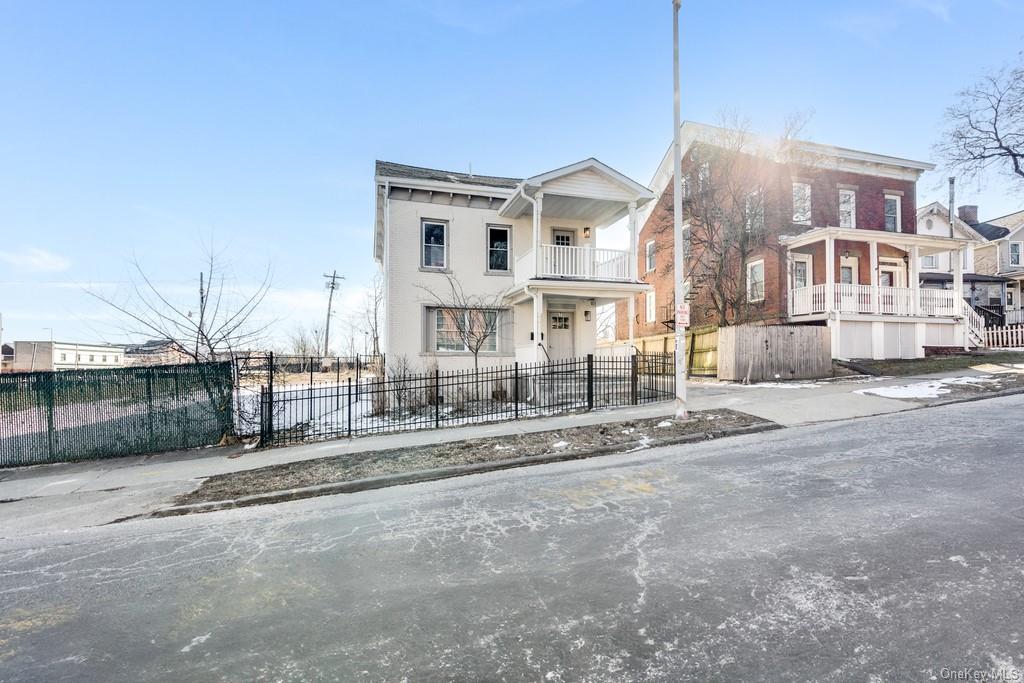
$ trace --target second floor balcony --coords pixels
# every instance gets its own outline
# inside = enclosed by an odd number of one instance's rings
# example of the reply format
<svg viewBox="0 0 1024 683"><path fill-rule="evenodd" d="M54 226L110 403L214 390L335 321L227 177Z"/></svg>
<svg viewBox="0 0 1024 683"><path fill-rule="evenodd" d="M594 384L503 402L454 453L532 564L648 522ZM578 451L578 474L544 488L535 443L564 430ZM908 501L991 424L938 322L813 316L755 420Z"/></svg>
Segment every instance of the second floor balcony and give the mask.
<svg viewBox="0 0 1024 683"><path fill-rule="evenodd" d="M569 246L549 244L541 244L535 249L531 249L516 260L514 275L517 284L534 279L556 279L590 281L623 282L632 282L630 263L630 254L628 250L607 249L590 246Z"/></svg>

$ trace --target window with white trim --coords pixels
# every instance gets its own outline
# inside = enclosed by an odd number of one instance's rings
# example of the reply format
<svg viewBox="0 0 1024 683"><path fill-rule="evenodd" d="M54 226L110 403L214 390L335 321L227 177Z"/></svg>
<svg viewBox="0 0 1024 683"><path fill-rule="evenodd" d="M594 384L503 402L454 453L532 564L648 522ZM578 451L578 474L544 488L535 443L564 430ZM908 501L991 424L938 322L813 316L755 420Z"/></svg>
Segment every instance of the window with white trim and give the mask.
<svg viewBox="0 0 1024 683"><path fill-rule="evenodd" d="M810 286L812 275L812 256L809 254L793 254L793 285L794 289L806 287Z"/></svg>
<svg viewBox="0 0 1024 683"><path fill-rule="evenodd" d="M761 232L764 228L764 204L762 200L762 195L760 190L754 190L746 195L744 209L744 225L746 232Z"/></svg>
<svg viewBox="0 0 1024 683"><path fill-rule="evenodd" d="M884 198L885 231L894 232L901 232L901 206L902 198L898 195L890 195L886 194Z"/></svg>
<svg viewBox="0 0 1024 683"><path fill-rule="evenodd" d="M839 189L839 227L844 228L856 228L856 191L849 189Z"/></svg>
<svg viewBox="0 0 1024 683"><path fill-rule="evenodd" d="M511 229L506 226L487 225L487 270L491 272L506 272L510 270L510 241Z"/></svg>
<svg viewBox="0 0 1024 683"><path fill-rule="evenodd" d="M811 221L811 188L810 184L801 182L794 182L792 186L793 210L793 223L804 224L810 225Z"/></svg>
<svg viewBox="0 0 1024 683"><path fill-rule="evenodd" d="M698 192L706 192L710 184L710 167L709 162L705 161L698 166Z"/></svg>
<svg viewBox="0 0 1024 683"><path fill-rule="evenodd" d="M431 350L438 352L467 352L472 351L466 341L476 343L481 341L481 337L486 333L480 345L480 352L497 352L497 331L499 320L499 311L474 309L456 310L436 308L431 310L434 318L434 331Z"/></svg>
<svg viewBox="0 0 1024 683"><path fill-rule="evenodd" d="M933 255L922 256L921 263L922 268L927 269L937 269L937 257Z"/></svg>
<svg viewBox="0 0 1024 683"><path fill-rule="evenodd" d="M62 362L67 360L67 354L65 353L61 353L60 358L60 359Z"/></svg>
<svg viewBox="0 0 1024 683"><path fill-rule="evenodd" d="M656 321L656 297L654 292L647 292L645 296L645 317L647 323L652 323Z"/></svg>
<svg viewBox="0 0 1024 683"><path fill-rule="evenodd" d="M424 220L421 223L421 240L422 250L421 265L425 268L445 269L447 265L447 238L448 224L442 221Z"/></svg>
<svg viewBox="0 0 1024 683"><path fill-rule="evenodd" d="M655 269L655 240L648 240L645 245L645 271L649 272Z"/></svg>
<svg viewBox="0 0 1024 683"><path fill-rule="evenodd" d="M1020 242L1009 242L1009 261L1010 265L1018 266L1022 264L1022 246L1024 243Z"/></svg>
<svg viewBox="0 0 1024 683"><path fill-rule="evenodd" d="M748 301L753 302L763 301L765 297L765 283L764 260L758 260L746 264L746 291Z"/></svg>

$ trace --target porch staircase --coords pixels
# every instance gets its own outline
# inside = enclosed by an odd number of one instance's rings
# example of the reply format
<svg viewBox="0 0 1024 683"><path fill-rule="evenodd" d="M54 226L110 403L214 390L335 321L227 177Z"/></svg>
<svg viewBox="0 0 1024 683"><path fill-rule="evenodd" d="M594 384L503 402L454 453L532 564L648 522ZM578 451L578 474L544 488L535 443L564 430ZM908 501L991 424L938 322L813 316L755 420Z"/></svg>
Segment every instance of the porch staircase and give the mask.
<svg viewBox="0 0 1024 683"><path fill-rule="evenodd" d="M983 348L987 346L985 330L985 319L964 299L960 299L961 312L965 322L968 345L977 348Z"/></svg>

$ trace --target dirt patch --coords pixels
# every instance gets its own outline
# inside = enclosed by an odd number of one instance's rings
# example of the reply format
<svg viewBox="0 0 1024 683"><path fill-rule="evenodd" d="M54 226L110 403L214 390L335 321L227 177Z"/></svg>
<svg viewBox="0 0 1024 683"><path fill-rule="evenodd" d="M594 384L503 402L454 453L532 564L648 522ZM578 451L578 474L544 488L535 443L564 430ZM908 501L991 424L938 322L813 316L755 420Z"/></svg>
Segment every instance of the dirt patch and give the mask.
<svg viewBox="0 0 1024 683"><path fill-rule="evenodd" d="M196 490L175 498L176 505L232 500L240 497L339 482L344 482L441 468L511 460L541 456L581 457L588 452L624 452L663 445L694 437L712 438L738 428L774 424L760 418L729 410L693 412L687 420L655 419L634 420L548 431L342 455L292 463L215 476L208 479Z"/></svg>
<svg viewBox="0 0 1024 683"><path fill-rule="evenodd" d="M929 374L961 369L966 369L985 364L998 364L1007 365L1024 364L1024 352L979 351L974 353L951 356L939 356L920 359L892 360L858 360L857 364L864 366L880 375L891 376L905 376Z"/></svg>

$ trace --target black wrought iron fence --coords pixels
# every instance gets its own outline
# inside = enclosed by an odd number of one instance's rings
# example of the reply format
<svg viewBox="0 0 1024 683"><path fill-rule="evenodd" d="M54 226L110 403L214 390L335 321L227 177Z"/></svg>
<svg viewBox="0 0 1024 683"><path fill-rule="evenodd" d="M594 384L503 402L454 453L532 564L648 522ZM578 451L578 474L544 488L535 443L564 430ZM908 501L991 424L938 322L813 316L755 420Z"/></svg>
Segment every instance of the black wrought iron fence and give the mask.
<svg viewBox="0 0 1024 683"><path fill-rule="evenodd" d="M0 374L0 466L24 465L140 454L215 444L232 431L232 364L228 362L198 364L47 372Z"/></svg>
<svg viewBox="0 0 1024 683"><path fill-rule="evenodd" d="M275 445L311 440L517 419L613 406L634 405L670 399L674 394L674 354L647 354L642 357L599 357L595 356L543 363L490 366L478 370L438 371L414 374L401 366L379 369L374 375L349 376L343 380L283 384L278 380L261 386L256 402L260 412L259 428L262 444Z"/></svg>

